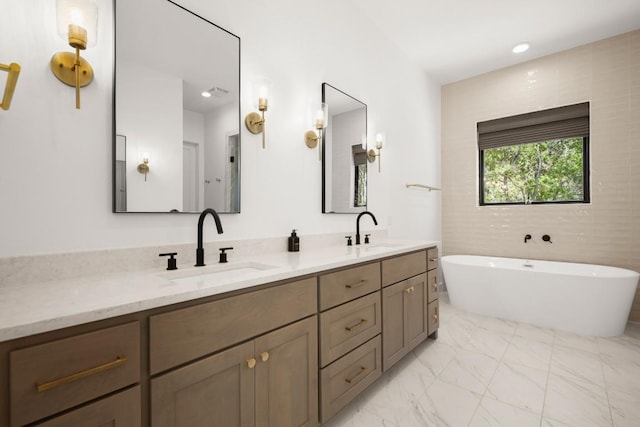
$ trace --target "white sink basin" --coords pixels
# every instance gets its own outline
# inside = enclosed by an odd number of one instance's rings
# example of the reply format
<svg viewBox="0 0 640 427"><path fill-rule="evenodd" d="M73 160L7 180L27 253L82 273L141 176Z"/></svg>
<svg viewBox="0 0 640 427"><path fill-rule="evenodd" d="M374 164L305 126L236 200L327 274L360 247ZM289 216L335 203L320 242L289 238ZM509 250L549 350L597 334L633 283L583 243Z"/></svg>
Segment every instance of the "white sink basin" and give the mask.
<svg viewBox="0 0 640 427"><path fill-rule="evenodd" d="M176 284L188 285L200 287L222 285L253 278L261 275L266 270L276 268L275 266L257 263L247 262L249 263L242 263L201 267L180 271L176 271L163 275L172 282Z"/></svg>

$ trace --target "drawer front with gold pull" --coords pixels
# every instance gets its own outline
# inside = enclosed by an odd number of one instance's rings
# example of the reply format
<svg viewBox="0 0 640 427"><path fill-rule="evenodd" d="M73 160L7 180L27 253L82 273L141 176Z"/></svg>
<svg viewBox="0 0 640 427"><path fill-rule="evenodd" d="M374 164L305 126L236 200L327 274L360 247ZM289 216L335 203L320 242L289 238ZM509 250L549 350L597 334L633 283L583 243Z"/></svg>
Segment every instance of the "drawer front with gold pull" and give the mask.
<svg viewBox="0 0 640 427"><path fill-rule="evenodd" d="M382 286L385 287L394 283L396 283L427 271L427 262L426 251L421 251L399 256L382 261Z"/></svg>
<svg viewBox="0 0 640 427"><path fill-rule="evenodd" d="M438 266L439 257L438 253L438 249L439 248L435 247L433 248L429 248L427 252L427 260L428 270L432 270L437 268Z"/></svg>
<svg viewBox="0 0 640 427"><path fill-rule="evenodd" d="M439 328L439 322L440 318L439 313L439 300L436 299L432 302L428 304L428 311L429 315L428 322L428 334L430 335L434 332Z"/></svg>
<svg viewBox="0 0 640 427"><path fill-rule="evenodd" d="M371 294L324 312L320 314L320 365L325 366L344 354L362 344L381 332L381 308L380 291Z"/></svg>
<svg viewBox="0 0 640 427"><path fill-rule="evenodd" d="M438 298L438 269L432 270L428 272L427 276L428 298L428 302L431 302Z"/></svg>
<svg viewBox="0 0 640 427"><path fill-rule="evenodd" d="M333 363L321 370L321 418L323 423L355 398L381 375L381 337L377 336Z"/></svg>
<svg viewBox="0 0 640 427"><path fill-rule="evenodd" d="M327 274L321 275L319 279L320 311L322 311L343 303L352 300L380 289L380 263L372 263Z"/></svg>
<svg viewBox="0 0 640 427"><path fill-rule="evenodd" d="M138 382L140 377L140 326L137 321L126 324L10 352L10 373L11 421L12 425L20 425L32 422Z"/></svg>

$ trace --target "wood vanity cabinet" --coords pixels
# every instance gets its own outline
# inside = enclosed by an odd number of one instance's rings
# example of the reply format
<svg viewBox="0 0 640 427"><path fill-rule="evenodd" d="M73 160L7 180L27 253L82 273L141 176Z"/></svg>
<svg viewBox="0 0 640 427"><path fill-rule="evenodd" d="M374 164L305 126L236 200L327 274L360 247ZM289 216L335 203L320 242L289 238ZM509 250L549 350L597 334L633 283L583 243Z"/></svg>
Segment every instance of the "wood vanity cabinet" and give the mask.
<svg viewBox="0 0 640 427"><path fill-rule="evenodd" d="M413 253L388 259L382 261L382 280L383 288L382 293L383 315L383 369L386 371L406 355L429 335L429 298L430 292L428 284L428 251L419 251Z"/></svg>
<svg viewBox="0 0 640 427"><path fill-rule="evenodd" d="M321 422L325 422L357 396L381 375L381 343L380 334L382 330L380 263L376 262L319 275L320 312L320 407Z"/></svg>
<svg viewBox="0 0 640 427"><path fill-rule="evenodd" d="M311 426L317 425L317 317L313 316L257 338L165 374L151 380L151 423L154 427L175 426Z"/></svg>
<svg viewBox="0 0 640 427"><path fill-rule="evenodd" d="M152 374L176 367L178 368L151 378L151 425L156 426L206 426L210 425L233 426L315 426L318 422L318 389L317 286L315 277L157 315L150 318L150 364Z"/></svg>
<svg viewBox="0 0 640 427"><path fill-rule="evenodd" d="M428 295L427 299L428 303L428 333L430 338L436 339L439 326L439 309L438 286L438 247L428 248L427 254L428 270Z"/></svg>
<svg viewBox="0 0 640 427"><path fill-rule="evenodd" d="M29 424L135 384L140 381L140 326L138 321L15 350L9 353L10 426ZM125 421L125 425L141 425L139 386L79 408L61 417L42 424L51 426L66 425L78 425L97 426L115 420ZM5 420L0 420L1 426Z"/></svg>

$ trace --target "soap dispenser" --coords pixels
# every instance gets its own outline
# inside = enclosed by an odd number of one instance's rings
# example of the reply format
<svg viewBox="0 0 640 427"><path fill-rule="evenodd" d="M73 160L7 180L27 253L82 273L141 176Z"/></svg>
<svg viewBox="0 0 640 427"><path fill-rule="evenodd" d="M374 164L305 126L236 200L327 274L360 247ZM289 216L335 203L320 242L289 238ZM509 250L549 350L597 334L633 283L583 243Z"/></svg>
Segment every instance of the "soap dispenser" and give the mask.
<svg viewBox="0 0 640 427"><path fill-rule="evenodd" d="M296 233L296 229L293 229L291 234L289 238L288 239L288 251L291 252L298 252L300 248L299 238Z"/></svg>

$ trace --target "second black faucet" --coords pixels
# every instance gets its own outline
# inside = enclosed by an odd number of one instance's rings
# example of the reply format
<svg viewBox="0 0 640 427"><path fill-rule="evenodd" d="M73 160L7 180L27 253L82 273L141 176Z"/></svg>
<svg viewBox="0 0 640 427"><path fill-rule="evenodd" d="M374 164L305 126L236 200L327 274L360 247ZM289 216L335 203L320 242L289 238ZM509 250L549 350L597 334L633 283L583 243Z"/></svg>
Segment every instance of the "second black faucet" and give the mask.
<svg viewBox="0 0 640 427"><path fill-rule="evenodd" d="M355 244L358 245L360 244L360 220L363 215L369 215L372 219L374 223L377 227L378 223L375 217L371 212L367 211L363 211L358 215L356 223L357 228L356 231L356 239Z"/></svg>

